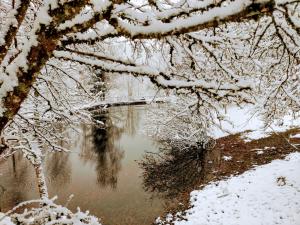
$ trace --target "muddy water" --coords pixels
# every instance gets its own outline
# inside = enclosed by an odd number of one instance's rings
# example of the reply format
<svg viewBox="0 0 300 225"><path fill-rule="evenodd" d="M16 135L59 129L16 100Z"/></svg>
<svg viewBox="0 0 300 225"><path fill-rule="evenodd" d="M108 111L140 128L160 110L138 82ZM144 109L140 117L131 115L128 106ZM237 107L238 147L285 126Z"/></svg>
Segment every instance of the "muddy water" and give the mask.
<svg viewBox="0 0 300 225"><path fill-rule="evenodd" d="M151 224L157 216L163 212L163 205L165 200L152 196L152 194L145 192L142 186L141 170L136 161L141 159L145 151L157 151L159 145L142 134L143 126L142 122L145 115L145 109L141 106L134 107L124 107L114 110L109 113L109 118L104 118L110 127L106 130L84 125L80 127L81 133L80 138L76 138L67 148L72 149L72 153L68 154L58 153L52 153L47 155L45 166L48 187L50 196L58 195L58 203L65 204L70 195L75 195L67 206L73 210L80 206L81 210L89 210L92 214L101 218L103 224L114 225L139 224L137 225ZM34 199L38 197L33 169L31 165L20 155L15 155L0 165L0 211L6 211L18 203L25 200ZM72 137L72 133L68 136Z"/></svg>

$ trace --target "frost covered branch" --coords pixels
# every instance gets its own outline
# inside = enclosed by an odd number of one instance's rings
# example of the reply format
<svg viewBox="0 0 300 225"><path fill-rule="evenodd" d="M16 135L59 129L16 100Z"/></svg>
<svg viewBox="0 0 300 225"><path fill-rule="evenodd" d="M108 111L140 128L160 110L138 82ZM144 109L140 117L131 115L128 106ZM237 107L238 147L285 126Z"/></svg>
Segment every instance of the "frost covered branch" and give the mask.
<svg viewBox="0 0 300 225"><path fill-rule="evenodd" d="M0 55L0 129L2 137L9 124L20 111L21 105L28 105L35 101L43 106L41 117L52 115L58 120L71 121L70 117L88 118L87 114L79 110L78 102L94 101L95 97L82 79L88 83L95 78L93 71L109 74L115 73L149 77L152 82L163 89L172 89L181 94L197 96L199 100L217 108L233 103L249 102L254 103L262 96L261 107L277 112L280 104L288 105L293 111L298 109L299 89L296 84L299 80L299 36L299 1L266 0L262 1L238 0L231 1L227 0L183 1L174 2L165 0L138 2L129 1L49 0L44 2L16 1L14 5L7 1L1 2L1 10ZM281 81L282 74L288 74L285 80L273 95L271 87ZM72 94L60 95L61 87ZM79 95L83 97L79 101L73 100ZM92 71L88 75L83 71ZM68 83L63 79L68 76Z"/></svg>
<svg viewBox="0 0 300 225"><path fill-rule="evenodd" d="M89 214L89 212L81 212L78 207L77 212L74 213L64 206L54 203L56 197L52 199L32 200L23 202L16 206L11 210L4 214L0 214L0 224L11 225L19 224L23 225L35 223L36 224L54 225L55 224L65 224L88 225L101 225L99 219ZM38 203L43 206L38 208L33 208L26 210L22 213L15 213L16 210L25 206L29 206L34 204Z"/></svg>

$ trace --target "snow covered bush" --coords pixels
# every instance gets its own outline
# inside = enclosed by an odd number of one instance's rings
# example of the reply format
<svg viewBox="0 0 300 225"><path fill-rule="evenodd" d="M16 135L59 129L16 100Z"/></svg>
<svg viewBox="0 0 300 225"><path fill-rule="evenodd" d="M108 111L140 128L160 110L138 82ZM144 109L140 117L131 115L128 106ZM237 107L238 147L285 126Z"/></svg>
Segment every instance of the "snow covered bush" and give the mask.
<svg viewBox="0 0 300 225"><path fill-rule="evenodd" d="M4 214L0 214L0 225L17 225L15 224L24 225L59 225L63 224L82 225L101 225L99 219L89 214L89 212L81 212L79 207L75 213L72 212L64 206L55 204L54 202L55 198L52 199L34 200L23 202L16 206L8 212ZM41 207L35 207L29 208L29 206L34 204L39 204ZM24 209L23 213L16 213L14 212L19 209Z"/></svg>

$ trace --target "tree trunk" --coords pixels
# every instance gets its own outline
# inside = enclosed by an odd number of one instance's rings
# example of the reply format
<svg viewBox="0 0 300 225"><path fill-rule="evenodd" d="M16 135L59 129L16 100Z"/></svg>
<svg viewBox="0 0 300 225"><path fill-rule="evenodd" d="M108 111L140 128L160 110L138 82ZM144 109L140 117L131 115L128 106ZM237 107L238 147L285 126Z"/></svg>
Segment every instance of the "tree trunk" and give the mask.
<svg viewBox="0 0 300 225"><path fill-rule="evenodd" d="M38 188L39 194L41 199L47 199L48 197L48 192L43 168L42 163L37 163L39 164L34 164L34 166L36 174Z"/></svg>

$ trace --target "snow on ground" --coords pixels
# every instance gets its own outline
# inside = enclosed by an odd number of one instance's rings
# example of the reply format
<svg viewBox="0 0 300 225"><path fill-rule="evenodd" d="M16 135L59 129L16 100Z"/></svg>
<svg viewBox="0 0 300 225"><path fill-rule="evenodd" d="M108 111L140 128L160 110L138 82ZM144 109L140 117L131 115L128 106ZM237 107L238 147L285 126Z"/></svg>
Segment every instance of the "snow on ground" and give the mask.
<svg viewBox="0 0 300 225"><path fill-rule="evenodd" d="M289 138L300 138L300 132L299 134L289 136L291 137Z"/></svg>
<svg viewBox="0 0 300 225"><path fill-rule="evenodd" d="M253 109L248 106L242 108L234 107L228 108L225 114L226 118L229 122L223 121L221 124L223 131L217 127L212 131L211 135L216 138L227 136L228 134L232 134L246 131L247 130L251 131L246 133L242 136L246 141L249 141L259 139L265 137L269 134L273 132L282 132L287 130L293 127L300 127L300 118L295 119L290 116L284 116L282 121L275 121L271 126L266 129L264 127L264 123L262 118L258 115L252 115Z"/></svg>
<svg viewBox="0 0 300 225"><path fill-rule="evenodd" d="M0 212L0 225L14 225L14 223L12 223L10 218L8 217L4 217L4 214Z"/></svg>
<svg viewBox="0 0 300 225"><path fill-rule="evenodd" d="M225 156L225 154L222 158L226 161L228 161L232 160L232 156Z"/></svg>
<svg viewBox="0 0 300 225"><path fill-rule="evenodd" d="M176 221L174 225L269 225L273 225L277 224L284 225L300 225L300 153L292 153L283 160L276 160L268 164L256 168L236 177L213 183L207 186L203 190L191 192L191 202L193 207L187 211L187 221Z"/></svg>

